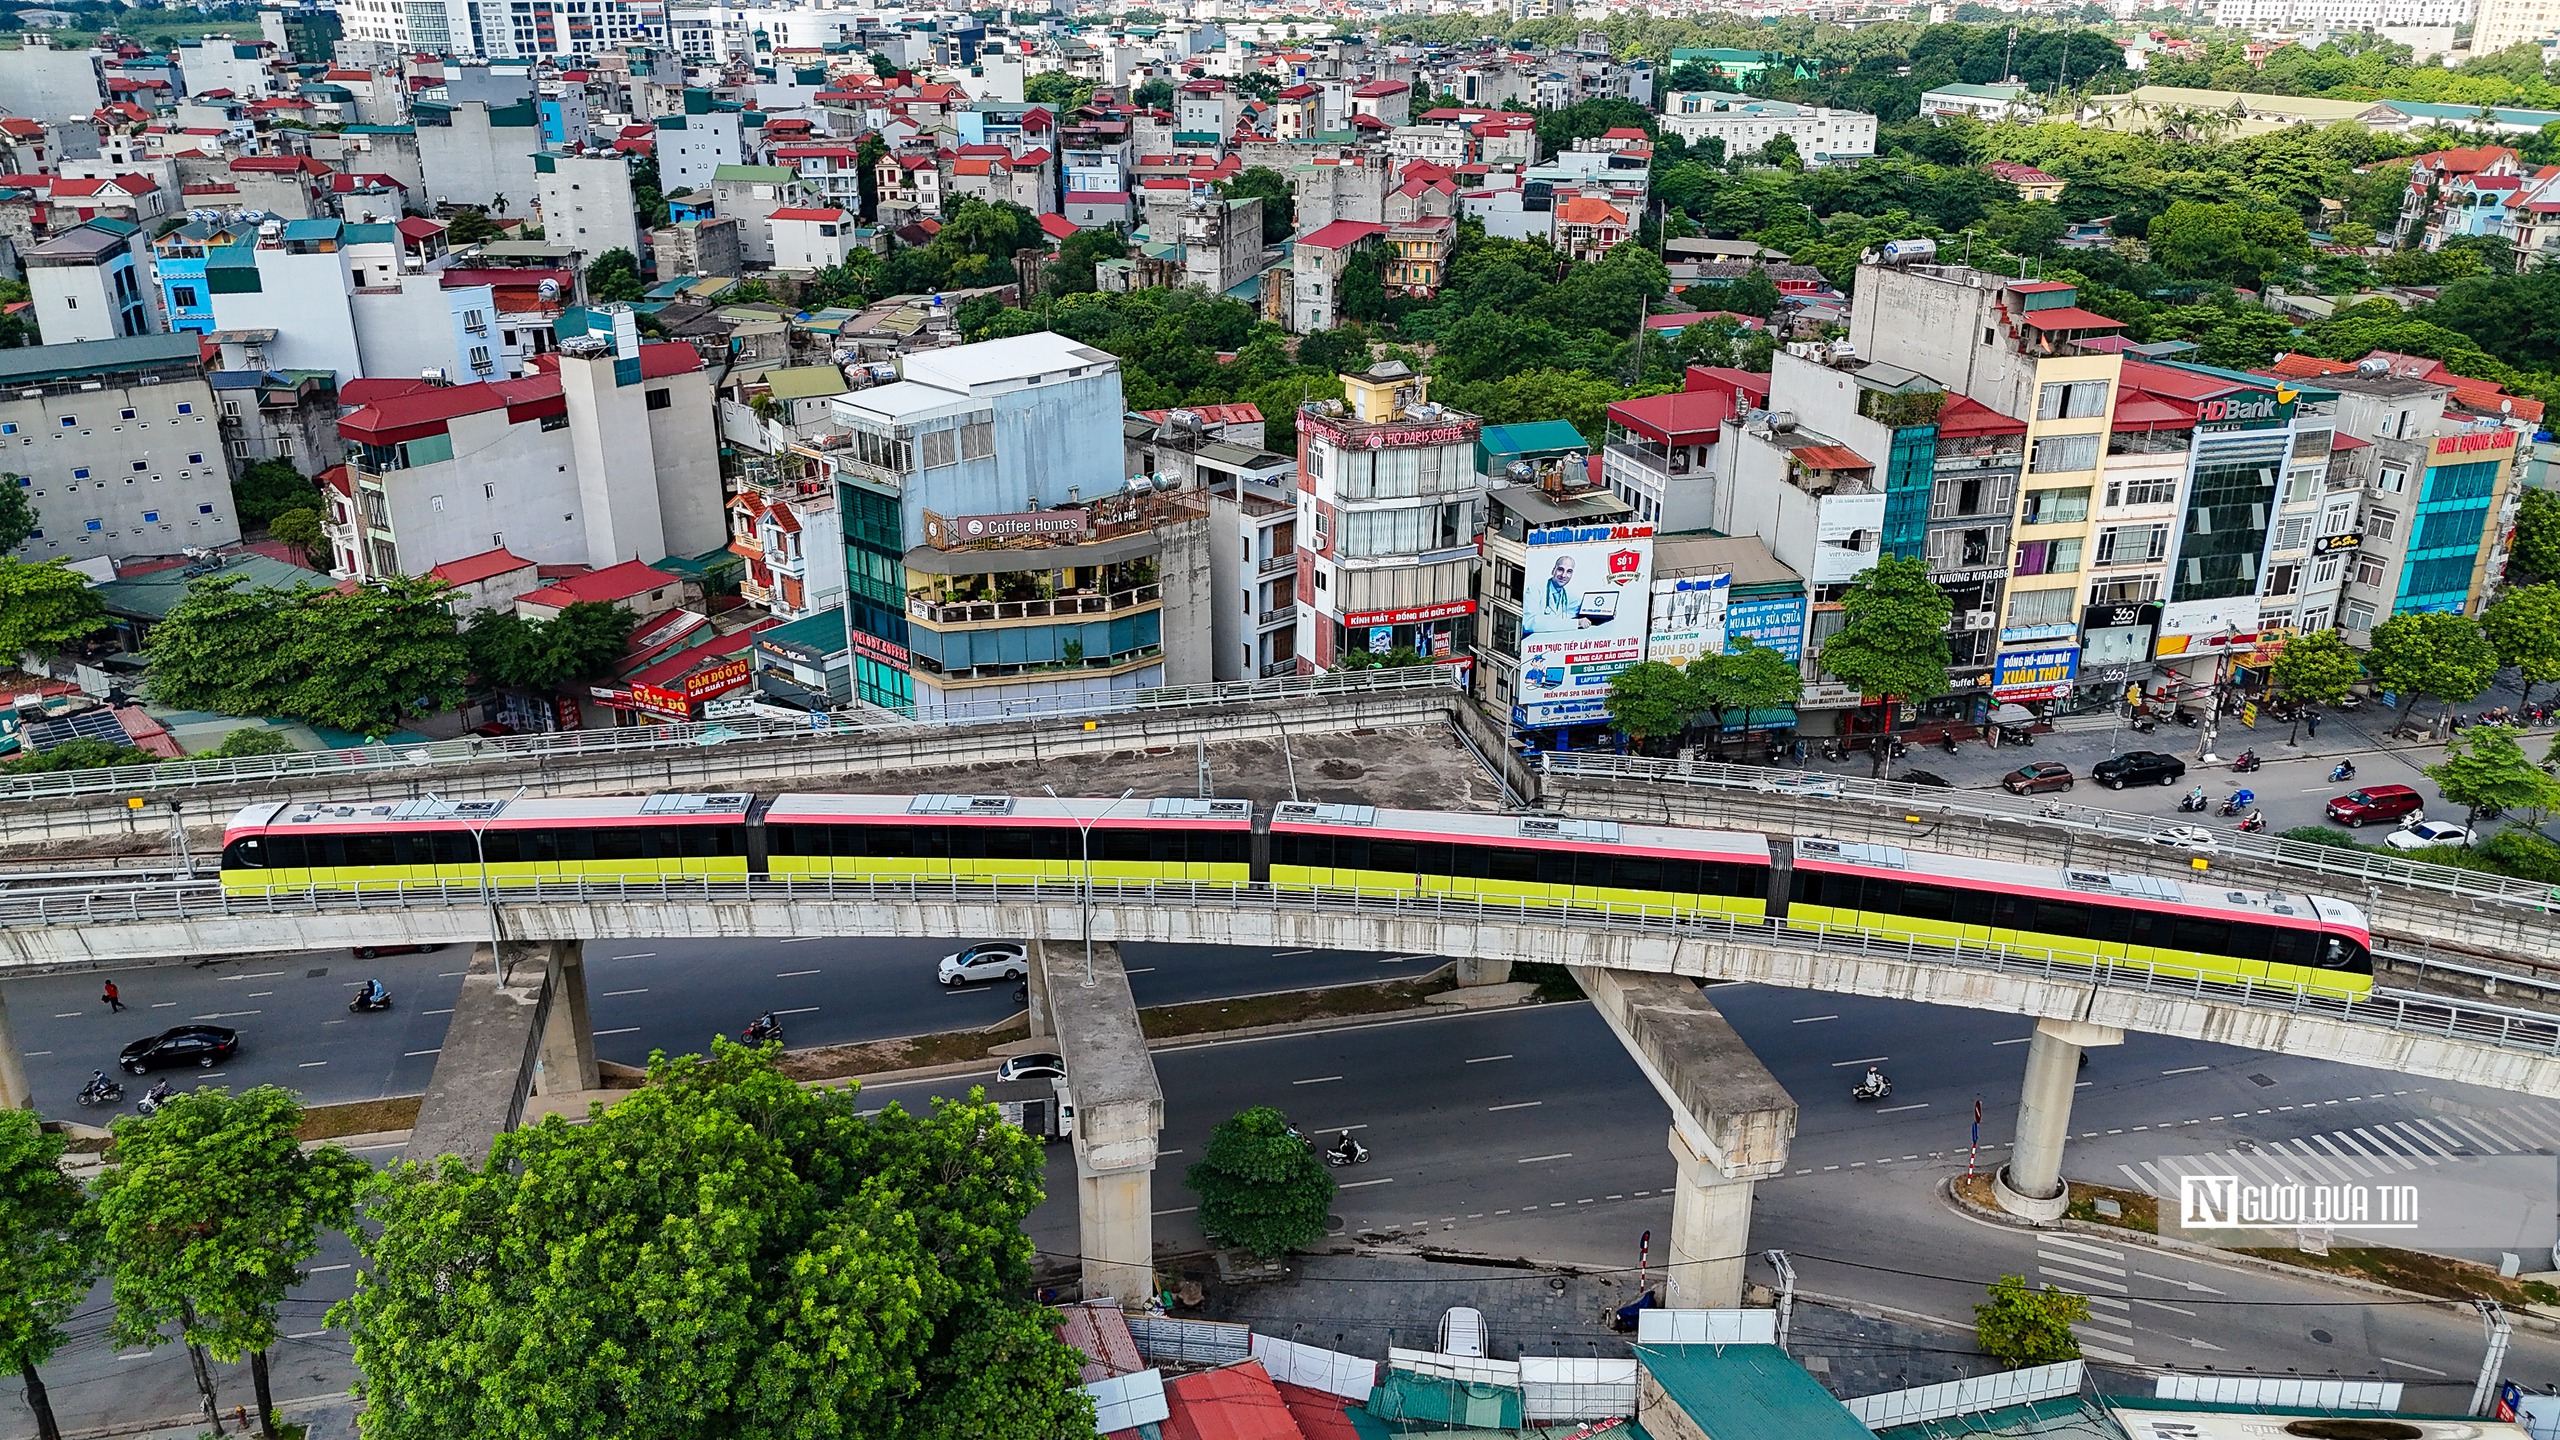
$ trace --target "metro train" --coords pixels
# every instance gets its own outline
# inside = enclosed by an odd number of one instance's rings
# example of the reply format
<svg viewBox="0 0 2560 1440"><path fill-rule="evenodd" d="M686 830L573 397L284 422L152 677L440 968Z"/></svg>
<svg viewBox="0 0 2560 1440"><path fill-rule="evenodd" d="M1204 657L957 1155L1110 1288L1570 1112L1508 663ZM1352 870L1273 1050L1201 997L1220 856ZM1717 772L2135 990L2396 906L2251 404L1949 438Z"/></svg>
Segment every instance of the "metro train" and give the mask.
<svg viewBox="0 0 2560 1440"><path fill-rule="evenodd" d="M2362 999L2373 988L2369 925L2358 907L2331 897L2240 889L2204 881L1989 861L1822 838L1531 815L1458 814L1345 805L1181 798L1126 802L975 795L892 796L728 793L563 799L262 803L239 810L225 833L221 882L232 895L444 881L463 886L555 879L838 878L889 881L1077 881L1088 860L1096 881L1261 885L1282 893L1351 890L1585 908L1610 905L1749 925L1783 923L1892 940L2019 947L2097 963L2126 962L2166 973Z"/></svg>

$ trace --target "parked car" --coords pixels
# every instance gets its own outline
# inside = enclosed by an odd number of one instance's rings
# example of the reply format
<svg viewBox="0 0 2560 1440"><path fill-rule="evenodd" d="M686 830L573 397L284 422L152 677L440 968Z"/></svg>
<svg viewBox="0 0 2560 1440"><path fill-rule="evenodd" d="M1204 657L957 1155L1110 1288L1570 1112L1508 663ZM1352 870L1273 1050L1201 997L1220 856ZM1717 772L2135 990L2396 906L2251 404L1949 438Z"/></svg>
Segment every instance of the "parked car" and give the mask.
<svg viewBox="0 0 2560 1440"><path fill-rule="evenodd" d="M2463 826L2446 822L2434 822L2421 819L2407 825L2386 837L2384 843L2391 848L2406 851L2422 850L2448 846L2467 847L2476 842L2475 832Z"/></svg>
<svg viewBox="0 0 2560 1440"><path fill-rule="evenodd" d="M2131 784L2172 784L2184 776L2185 763L2173 756L2158 751L2132 751L2097 763L2091 770L2091 778L2110 788L2120 790Z"/></svg>
<svg viewBox="0 0 2560 1440"><path fill-rule="evenodd" d="M438 952L445 948L441 943L435 944L391 944L356 946L352 953L359 958L372 958L406 954Z"/></svg>
<svg viewBox="0 0 2560 1440"><path fill-rule="evenodd" d="M125 1072L139 1076L151 1069L170 1068L191 1064L208 1069L238 1054L240 1033L229 1027L200 1024L177 1026L154 1036L130 1043L120 1052L119 1065Z"/></svg>
<svg viewBox="0 0 2560 1440"><path fill-rule="evenodd" d="M2354 829L2376 822L2406 819L2413 825L2424 820L2421 795L2407 785L2371 785L2333 799L2326 806L2327 817Z"/></svg>
<svg viewBox="0 0 2560 1440"><path fill-rule="evenodd" d="M1938 773L1927 770L1912 770L1904 772L1897 777L1904 784L1921 787L1938 788L1953 788L1951 782Z"/></svg>
<svg viewBox="0 0 2560 1440"><path fill-rule="evenodd" d="M2000 783L2009 793L2021 795L2071 789L2076 782L2068 765L2057 762L2038 762L2022 766L2006 775Z"/></svg>
<svg viewBox="0 0 2560 1440"><path fill-rule="evenodd" d="M938 966L938 981L949 988L979 981L1026 979L1028 973L1027 950L1022 944L1014 942L989 942L943 957Z"/></svg>
<svg viewBox="0 0 2560 1440"><path fill-rule="evenodd" d="M1065 1072L1062 1056L1043 1052L1013 1056L1006 1059L999 1068L996 1078L999 1082L1049 1078L1064 1078Z"/></svg>
<svg viewBox="0 0 2560 1440"><path fill-rule="evenodd" d="M2154 833L2150 838L2152 843L2177 848L2208 852L2216 850L2216 841L2212 832L2202 827L2194 826L2180 826Z"/></svg>

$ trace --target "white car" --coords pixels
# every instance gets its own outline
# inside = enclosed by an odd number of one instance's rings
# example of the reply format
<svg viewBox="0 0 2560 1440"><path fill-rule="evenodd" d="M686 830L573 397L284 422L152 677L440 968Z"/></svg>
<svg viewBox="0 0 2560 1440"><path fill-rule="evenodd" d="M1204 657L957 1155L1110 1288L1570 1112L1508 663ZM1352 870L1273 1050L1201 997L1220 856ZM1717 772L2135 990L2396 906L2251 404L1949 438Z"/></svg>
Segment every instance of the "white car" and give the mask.
<svg viewBox="0 0 2560 1440"><path fill-rule="evenodd" d="M2202 827L2192 826L2181 826L2154 833L2150 838L2153 844L2210 852L2216 848L2216 841L2212 832Z"/></svg>
<svg viewBox="0 0 2560 1440"><path fill-rule="evenodd" d="M2423 850L2449 846L2466 848L2476 842L2475 832L2463 826L2447 822L2416 820L2387 836L2384 842L2390 848L2406 851Z"/></svg>
<svg viewBox="0 0 2560 1440"><path fill-rule="evenodd" d="M1018 980L1028 977L1027 948L1016 942L990 942L943 957L938 966L938 979L944 986L953 987L977 981Z"/></svg>
<svg viewBox="0 0 2560 1440"><path fill-rule="evenodd" d="M1063 1057L1053 1053L1034 1053L1009 1057L1000 1066L995 1078L1000 1082L1065 1077Z"/></svg>

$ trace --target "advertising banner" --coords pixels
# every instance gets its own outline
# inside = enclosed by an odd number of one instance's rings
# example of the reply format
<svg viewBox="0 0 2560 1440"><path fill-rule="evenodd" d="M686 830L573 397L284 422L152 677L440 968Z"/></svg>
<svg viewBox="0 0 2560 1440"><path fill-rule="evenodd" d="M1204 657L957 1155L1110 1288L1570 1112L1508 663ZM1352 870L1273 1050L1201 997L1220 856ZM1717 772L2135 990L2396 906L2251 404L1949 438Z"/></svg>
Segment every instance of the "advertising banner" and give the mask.
<svg viewBox="0 0 2560 1440"><path fill-rule="evenodd" d="M1556 526L1528 533L1527 593L1523 602L1521 680L1514 712L1515 724L1537 727L1592 723L1604 719L1609 678L1643 658L1648 630L1653 526L1649 524Z"/></svg>
<svg viewBox="0 0 2560 1440"><path fill-rule="evenodd" d="M1723 653L1725 646L1726 614L1730 593L1730 574L1654 580L1652 587L1650 628L1644 658L1681 668L1702 655Z"/></svg>
<svg viewBox="0 0 2560 1440"><path fill-rule="evenodd" d="M1790 661L1801 661L1808 602L1801 596L1731 600L1726 611L1726 653L1733 653L1742 639L1778 651Z"/></svg>
<svg viewBox="0 0 2560 1440"><path fill-rule="evenodd" d="M2075 644L2001 653L1995 658L1994 698L2004 701L2066 699L2074 686L2081 652Z"/></svg>

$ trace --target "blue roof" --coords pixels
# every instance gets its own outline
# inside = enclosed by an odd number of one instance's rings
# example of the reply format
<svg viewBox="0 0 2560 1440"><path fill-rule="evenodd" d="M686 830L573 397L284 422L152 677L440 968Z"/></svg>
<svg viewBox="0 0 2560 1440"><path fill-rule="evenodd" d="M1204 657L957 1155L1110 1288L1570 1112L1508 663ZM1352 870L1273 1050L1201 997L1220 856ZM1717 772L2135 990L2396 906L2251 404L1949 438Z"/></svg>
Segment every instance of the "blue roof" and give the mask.
<svg viewBox="0 0 2560 1440"><path fill-rule="evenodd" d="M1674 1344L1636 1346L1636 1355L1663 1395L1713 1440L1743 1440L1747 1437L1783 1436L1790 1440L1872 1440L1871 1433L1849 1410L1775 1345Z"/></svg>
<svg viewBox="0 0 2560 1440"><path fill-rule="evenodd" d="M282 234L287 241L328 240L340 238L344 222L335 218L288 221Z"/></svg>
<svg viewBox="0 0 2560 1440"><path fill-rule="evenodd" d="M1589 444L1573 423L1562 420L1484 426L1480 432L1481 443L1486 455L1536 455L1572 451L1588 451Z"/></svg>
<svg viewBox="0 0 2560 1440"><path fill-rule="evenodd" d="M2467 121L2479 119L2485 111L2501 124L2539 127L2560 120L2560 112L2397 99L2377 102L2413 117L2451 121Z"/></svg>

